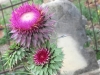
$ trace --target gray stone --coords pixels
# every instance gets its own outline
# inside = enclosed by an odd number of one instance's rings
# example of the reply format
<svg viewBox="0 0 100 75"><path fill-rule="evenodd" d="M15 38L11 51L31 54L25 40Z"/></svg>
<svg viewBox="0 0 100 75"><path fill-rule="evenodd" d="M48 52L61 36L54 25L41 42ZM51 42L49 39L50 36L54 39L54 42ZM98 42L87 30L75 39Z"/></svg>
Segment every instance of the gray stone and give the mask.
<svg viewBox="0 0 100 75"><path fill-rule="evenodd" d="M100 60L97 61L99 66L100 68Z"/></svg>
<svg viewBox="0 0 100 75"><path fill-rule="evenodd" d="M52 41L54 42L56 39L57 45L58 47L62 47L63 53L65 54L63 62L63 66L60 70L60 73L63 74L64 74L65 71L66 73L66 75L78 75L83 73L86 72L94 70L98 68L98 64L97 63L95 54L93 50L91 49L84 49L83 46L87 41L88 39L85 32L85 25L87 22L86 18L81 15L79 11L72 3L67 0L54 0L56 1L52 1L48 3L41 5L44 7L48 6L49 7L49 11L50 13L54 13L53 17L51 18L56 21L55 27L55 31L51 37ZM57 39L54 38L59 38Z"/></svg>
<svg viewBox="0 0 100 75"><path fill-rule="evenodd" d="M84 52L83 50L83 54L85 58L88 63L88 66L83 69L79 69L81 70L75 72L75 75L77 75L85 72L89 72L89 73L86 73L90 75L90 74L93 75L91 74L95 75L93 74L97 75L99 73L95 72L94 71L95 70L99 68L96 58L96 55L94 51L90 48L87 48L87 50L86 48ZM92 71L94 72L90 72L88 71ZM84 73L84 75L85 75L85 74Z"/></svg>
<svg viewBox="0 0 100 75"><path fill-rule="evenodd" d="M45 5L49 6L50 11L48 12L52 13L51 12L55 14L55 16L53 16L53 19L57 21L57 23L55 25L55 29L57 33L57 36L59 34L63 35L61 34L66 34L67 31L67 35L68 34L74 37L75 40L80 41L78 43L82 45L83 47L83 45L87 40L87 39L84 28L85 28L85 24L87 23L85 18L81 16L81 15L78 9L70 2L66 0L56 0L45 4L43 4L43 6L47 6Z"/></svg>

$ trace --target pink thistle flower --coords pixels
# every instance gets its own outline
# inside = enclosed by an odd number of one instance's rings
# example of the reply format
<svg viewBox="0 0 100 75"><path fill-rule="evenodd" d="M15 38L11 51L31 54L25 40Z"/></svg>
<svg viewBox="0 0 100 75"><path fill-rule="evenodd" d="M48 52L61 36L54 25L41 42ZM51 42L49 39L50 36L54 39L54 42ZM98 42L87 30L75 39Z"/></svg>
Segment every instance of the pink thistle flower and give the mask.
<svg viewBox="0 0 100 75"><path fill-rule="evenodd" d="M49 50L45 48L42 48L37 50L35 55L33 57L34 63L37 65L43 65L49 62L50 58L50 51Z"/></svg>
<svg viewBox="0 0 100 75"><path fill-rule="evenodd" d="M51 16L53 15L47 15L47 8L42 8L41 6L37 6L33 4L31 5L27 3L24 4L18 8L13 11L11 15L10 21L11 25L10 24L12 36L10 37L13 38L16 42L17 43L18 43L23 46L26 47L30 48L29 47L31 46L38 47L47 40L49 40L49 36L53 30L53 25L55 22L51 20Z"/></svg>

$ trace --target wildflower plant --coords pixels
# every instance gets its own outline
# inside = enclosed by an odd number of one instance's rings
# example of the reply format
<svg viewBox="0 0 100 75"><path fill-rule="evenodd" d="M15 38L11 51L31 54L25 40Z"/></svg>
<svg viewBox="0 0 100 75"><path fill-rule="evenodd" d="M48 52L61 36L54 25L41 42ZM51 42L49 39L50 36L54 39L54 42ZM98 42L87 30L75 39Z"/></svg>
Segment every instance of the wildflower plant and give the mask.
<svg viewBox="0 0 100 75"><path fill-rule="evenodd" d="M33 5L27 4L29 3L24 3L23 5L18 8L17 8L12 12L10 20L11 37L15 42L15 43L11 45L9 49L3 56L3 60L6 61L5 66L11 68L9 69L13 69L13 67L15 67L19 65L24 65L29 72L30 74L35 75L52 75L57 74L57 72L62 66L63 56L64 56L62 51L61 48L57 48L57 46L49 41L50 40L50 36L54 30L54 26L53 26L55 22L51 19L52 15L53 14L48 14L48 8L43 8L39 5L31 4Z"/></svg>
<svg viewBox="0 0 100 75"><path fill-rule="evenodd" d="M31 53L31 57L28 57L28 61L27 64L29 64L27 67L29 70L31 74L36 75L52 75L57 74L57 73L62 66L63 57L64 55L62 51L61 52L61 48L56 48L58 47L54 44L50 44L49 42L49 45L41 48L35 52L34 51L32 55Z"/></svg>
<svg viewBox="0 0 100 75"><path fill-rule="evenodd" d="M11 26L11 31L12 35L11 38L13 38L16 42L17 43L21 43L19 44L25 47L29 47L27 48L31 47L29 46L40 47L47 39L48 41L50 37L49 36L53 30L53 26L54 22L50 19L51 17L51 15L46 15L48 10L46 9L48 8L44 8L44 10L41 6L37 6L33 4L31 5L30 5L27 3L24 4L18 8L13 11L11 17L10 21L11 23L10 28Z"/></svg>

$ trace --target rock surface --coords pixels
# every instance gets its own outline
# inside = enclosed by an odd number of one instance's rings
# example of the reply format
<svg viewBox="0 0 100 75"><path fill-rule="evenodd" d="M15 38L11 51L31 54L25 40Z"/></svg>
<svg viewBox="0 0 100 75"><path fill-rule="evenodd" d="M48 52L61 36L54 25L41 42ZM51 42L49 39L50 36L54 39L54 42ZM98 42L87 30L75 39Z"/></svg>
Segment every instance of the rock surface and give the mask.
<svg viewBox="0 0 100 75"><path fill-rule="evenodd" d="M62 47L62 49L65 55L64 58L63 62L63 66L60 71L61 74L66 73L66 75L78 75L83 73L86 72L94 70L98 68L98 64L97 63L95 54L93 50L89 49L84 49L83 46L86 42L88 40L85 32L85 25L87 22L85 18L81 16L80 12L79 11L72 3L67 0L54 0L56 1L52 1L48 3L41 5L44 7L48 6L49 7L49 11L50 13L54 13L53 18L56 22L55 27L55 32L52 36L52 41L53 41L57 40L55 38L57 37L58 38L57 43L58 47Z"/></svg>

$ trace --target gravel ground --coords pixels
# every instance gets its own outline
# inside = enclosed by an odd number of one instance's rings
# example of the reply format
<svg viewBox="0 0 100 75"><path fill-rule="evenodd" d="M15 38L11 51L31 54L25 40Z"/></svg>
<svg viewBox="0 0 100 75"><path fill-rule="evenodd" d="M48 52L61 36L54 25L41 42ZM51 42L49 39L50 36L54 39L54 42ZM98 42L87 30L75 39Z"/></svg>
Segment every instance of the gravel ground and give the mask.
<svg viewBox="0 0 100 75"><path fill-rule="evenodd" d="M8 50L9 46L10 45L4 44L6 45L0 45L0 50L1 54L3 54Z"/></svg>

